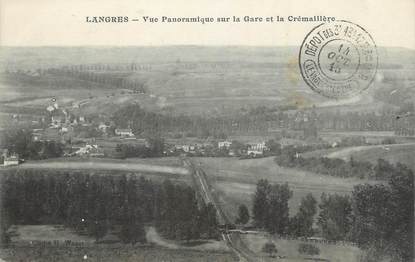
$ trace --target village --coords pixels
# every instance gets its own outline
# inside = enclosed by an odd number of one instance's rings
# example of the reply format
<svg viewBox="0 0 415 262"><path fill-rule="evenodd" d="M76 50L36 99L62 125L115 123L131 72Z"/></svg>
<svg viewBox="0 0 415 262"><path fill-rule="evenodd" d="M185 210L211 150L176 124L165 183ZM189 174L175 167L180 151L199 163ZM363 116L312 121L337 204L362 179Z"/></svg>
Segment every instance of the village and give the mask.
<svg viewBox="0 0 415 262"><path fill-rule="evenodd" d="M130 144L146 148L150 148L149 141L145 138L136 136L131 127L123 128L117 127L112 121L103 117L97 117L93 119L80 114L81 105L77 104L70 107L61 107L54 97L47 106L45 110L45 115L38 120L34 119L30 120L23 118L18 115L13 115L11 118L18 124L30 124L32 133L31 139L35 142L54 141L63 145L63 157L113 157L115 153L117 145L124 144ZM237 146L229 140L221 140L209 139L192 141L192 142L181 141L177 139L170 139L163 143L163 156L233 156L260 157L265 155L268 149L264 140L257 143L239 144ZM25 161L15 153L10 153L5 149L2 156L4 166L11 166L20 164Z"/></svg>
<svg viewBox="0 0 415 262"><path fill-rule="evenodd" d="M54 157L74 157L87 158L91 157L108 158L147 157L155 156L148 153L152 146L149 138L141 134L135 134L131 126L132 121L128 121L128 127L117 126L109 115L83 115L82 110L82 102L60 105L56 98L52 97L46 106L41 116L27 116L15 114L10 117L14 125L29 126L32 141L40 143L53 141L60 145L62 152ZM332 148L342 146L379 144L387 142L394 143L394 133L386 136L367 136L359 135L349 138L334 135L323 131L319 123L319 116L313 109L304 111L297 111L292 114L291 128L279 128L286 125L281 121L269 122L266 129L268 136L249 136L209 137L201 138L172 135L161 138L162 147L161 151L157 152L157 156L236 157L241 159L266 157L274 154L276 150L280 150L286 147L298 147L313 146L317 148ZM3 166L18 165L26 161L16 153L10 153L4 148L2 156Z"/></svg>

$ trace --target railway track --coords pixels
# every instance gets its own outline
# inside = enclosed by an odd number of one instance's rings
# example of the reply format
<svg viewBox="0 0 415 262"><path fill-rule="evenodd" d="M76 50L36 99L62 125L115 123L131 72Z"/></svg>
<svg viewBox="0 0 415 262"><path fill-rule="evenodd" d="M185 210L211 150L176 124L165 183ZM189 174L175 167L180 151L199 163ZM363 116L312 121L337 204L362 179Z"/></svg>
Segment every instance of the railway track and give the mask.
<svg viewBox="0 0 415 262"><path fill-rule="evenodd" d="M211 203L215 207L217 214L219 222L224 228L222 232L222 239L227 245L235 254L241 262L254 262L258 260L255 254L245 245L238 232L231 232L226 229L232 224L231 222L224 212L216 196L212 192L207 180L205 172L199 167L197 167L191 162L187 159L183 159L184 165L190 168L193 178L195 185L201 196L206 204Z"/></svg>

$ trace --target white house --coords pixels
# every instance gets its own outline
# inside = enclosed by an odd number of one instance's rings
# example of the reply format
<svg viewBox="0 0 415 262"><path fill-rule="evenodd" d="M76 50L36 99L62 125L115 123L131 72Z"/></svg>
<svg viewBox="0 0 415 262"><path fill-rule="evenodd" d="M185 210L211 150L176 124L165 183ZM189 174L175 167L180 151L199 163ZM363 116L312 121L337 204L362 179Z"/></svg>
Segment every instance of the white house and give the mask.
<svg viewBox="0 0 415 262"><path fill-rule="evenodd" d="M107 128L111 127L110 126L105 124L106 123L100 123L98 127L98 130L99 128L102 132L106 132Z"/></svg>
<svg viewBox="0 0 415 262"><path fill-rule="evenodd" d="M115 134L120 136L133 137L134 135L131 129L130 128L124 129L117 129L119 128L115 129Z"/></svg>
<svg viewBox="0 0 415 262"><path fill-rule="evenodd" d="M265 142L260 142L262 143L257 143L248 145L247 155L257 156L258 155L263 155L265 150L267 149Z"/></svg>
<svg viewBox="0 0 415 262"><path fill-rule="evenodd" d="M229 149L230 145L231 147L232 142L230 141L219 141L218 144L218 148L220 149L224 148Z"/></svg>
<svg viewBox="0 0 415 262"><path fill-rule="evenodd" d="M103 153L99 150L98 145L94 144L86 144L85 146L78 149L74 154L80 156L87 155L96 156L103 155Z"/></svg>
<svg viewBox="0 0 415 262"><path fill-rule="evenodd" d="M9 156L5 156L4 158L4 162L3 165L6 166L11 166L18 165L19 163L19 156L17 154L13 154Z"/></svg>

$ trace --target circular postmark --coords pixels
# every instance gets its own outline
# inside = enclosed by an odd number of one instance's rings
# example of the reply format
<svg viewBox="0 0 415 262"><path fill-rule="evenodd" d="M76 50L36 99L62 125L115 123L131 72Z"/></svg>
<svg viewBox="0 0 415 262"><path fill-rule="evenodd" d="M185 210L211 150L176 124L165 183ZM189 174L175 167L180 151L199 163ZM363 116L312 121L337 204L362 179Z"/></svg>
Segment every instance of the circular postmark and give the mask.
<svg viewBox="0 0 415 262"><path fill-rule="evenodd" d="M326 97L333 98L346 98L358 94L369 87L375 77L378 65L378 58L376 45L368 32L358 25L347 21L337 21L318 25L308 34L301 45L299 57L299 62L301 73L306 83L315 91Z"/></svg>

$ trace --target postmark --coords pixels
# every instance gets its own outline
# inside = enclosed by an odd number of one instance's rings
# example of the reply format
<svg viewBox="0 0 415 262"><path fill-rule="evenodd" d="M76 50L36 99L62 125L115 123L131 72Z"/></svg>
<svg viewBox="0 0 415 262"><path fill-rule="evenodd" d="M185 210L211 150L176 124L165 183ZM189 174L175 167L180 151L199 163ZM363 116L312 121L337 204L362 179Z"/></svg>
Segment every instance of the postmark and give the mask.
<svg viewBox="0 0 415 262"><path fill-rule="evenodd" d="M376 74L378 63L378 57L376 44L370 34L360 26L350 22L340 20L333 22L320 24L313 29L305 38L301 46L299 56L299 62L300 70L304 80L311 89L326 97L338 99L351 97L356 95L367 89L371 84Z"/></svg>

